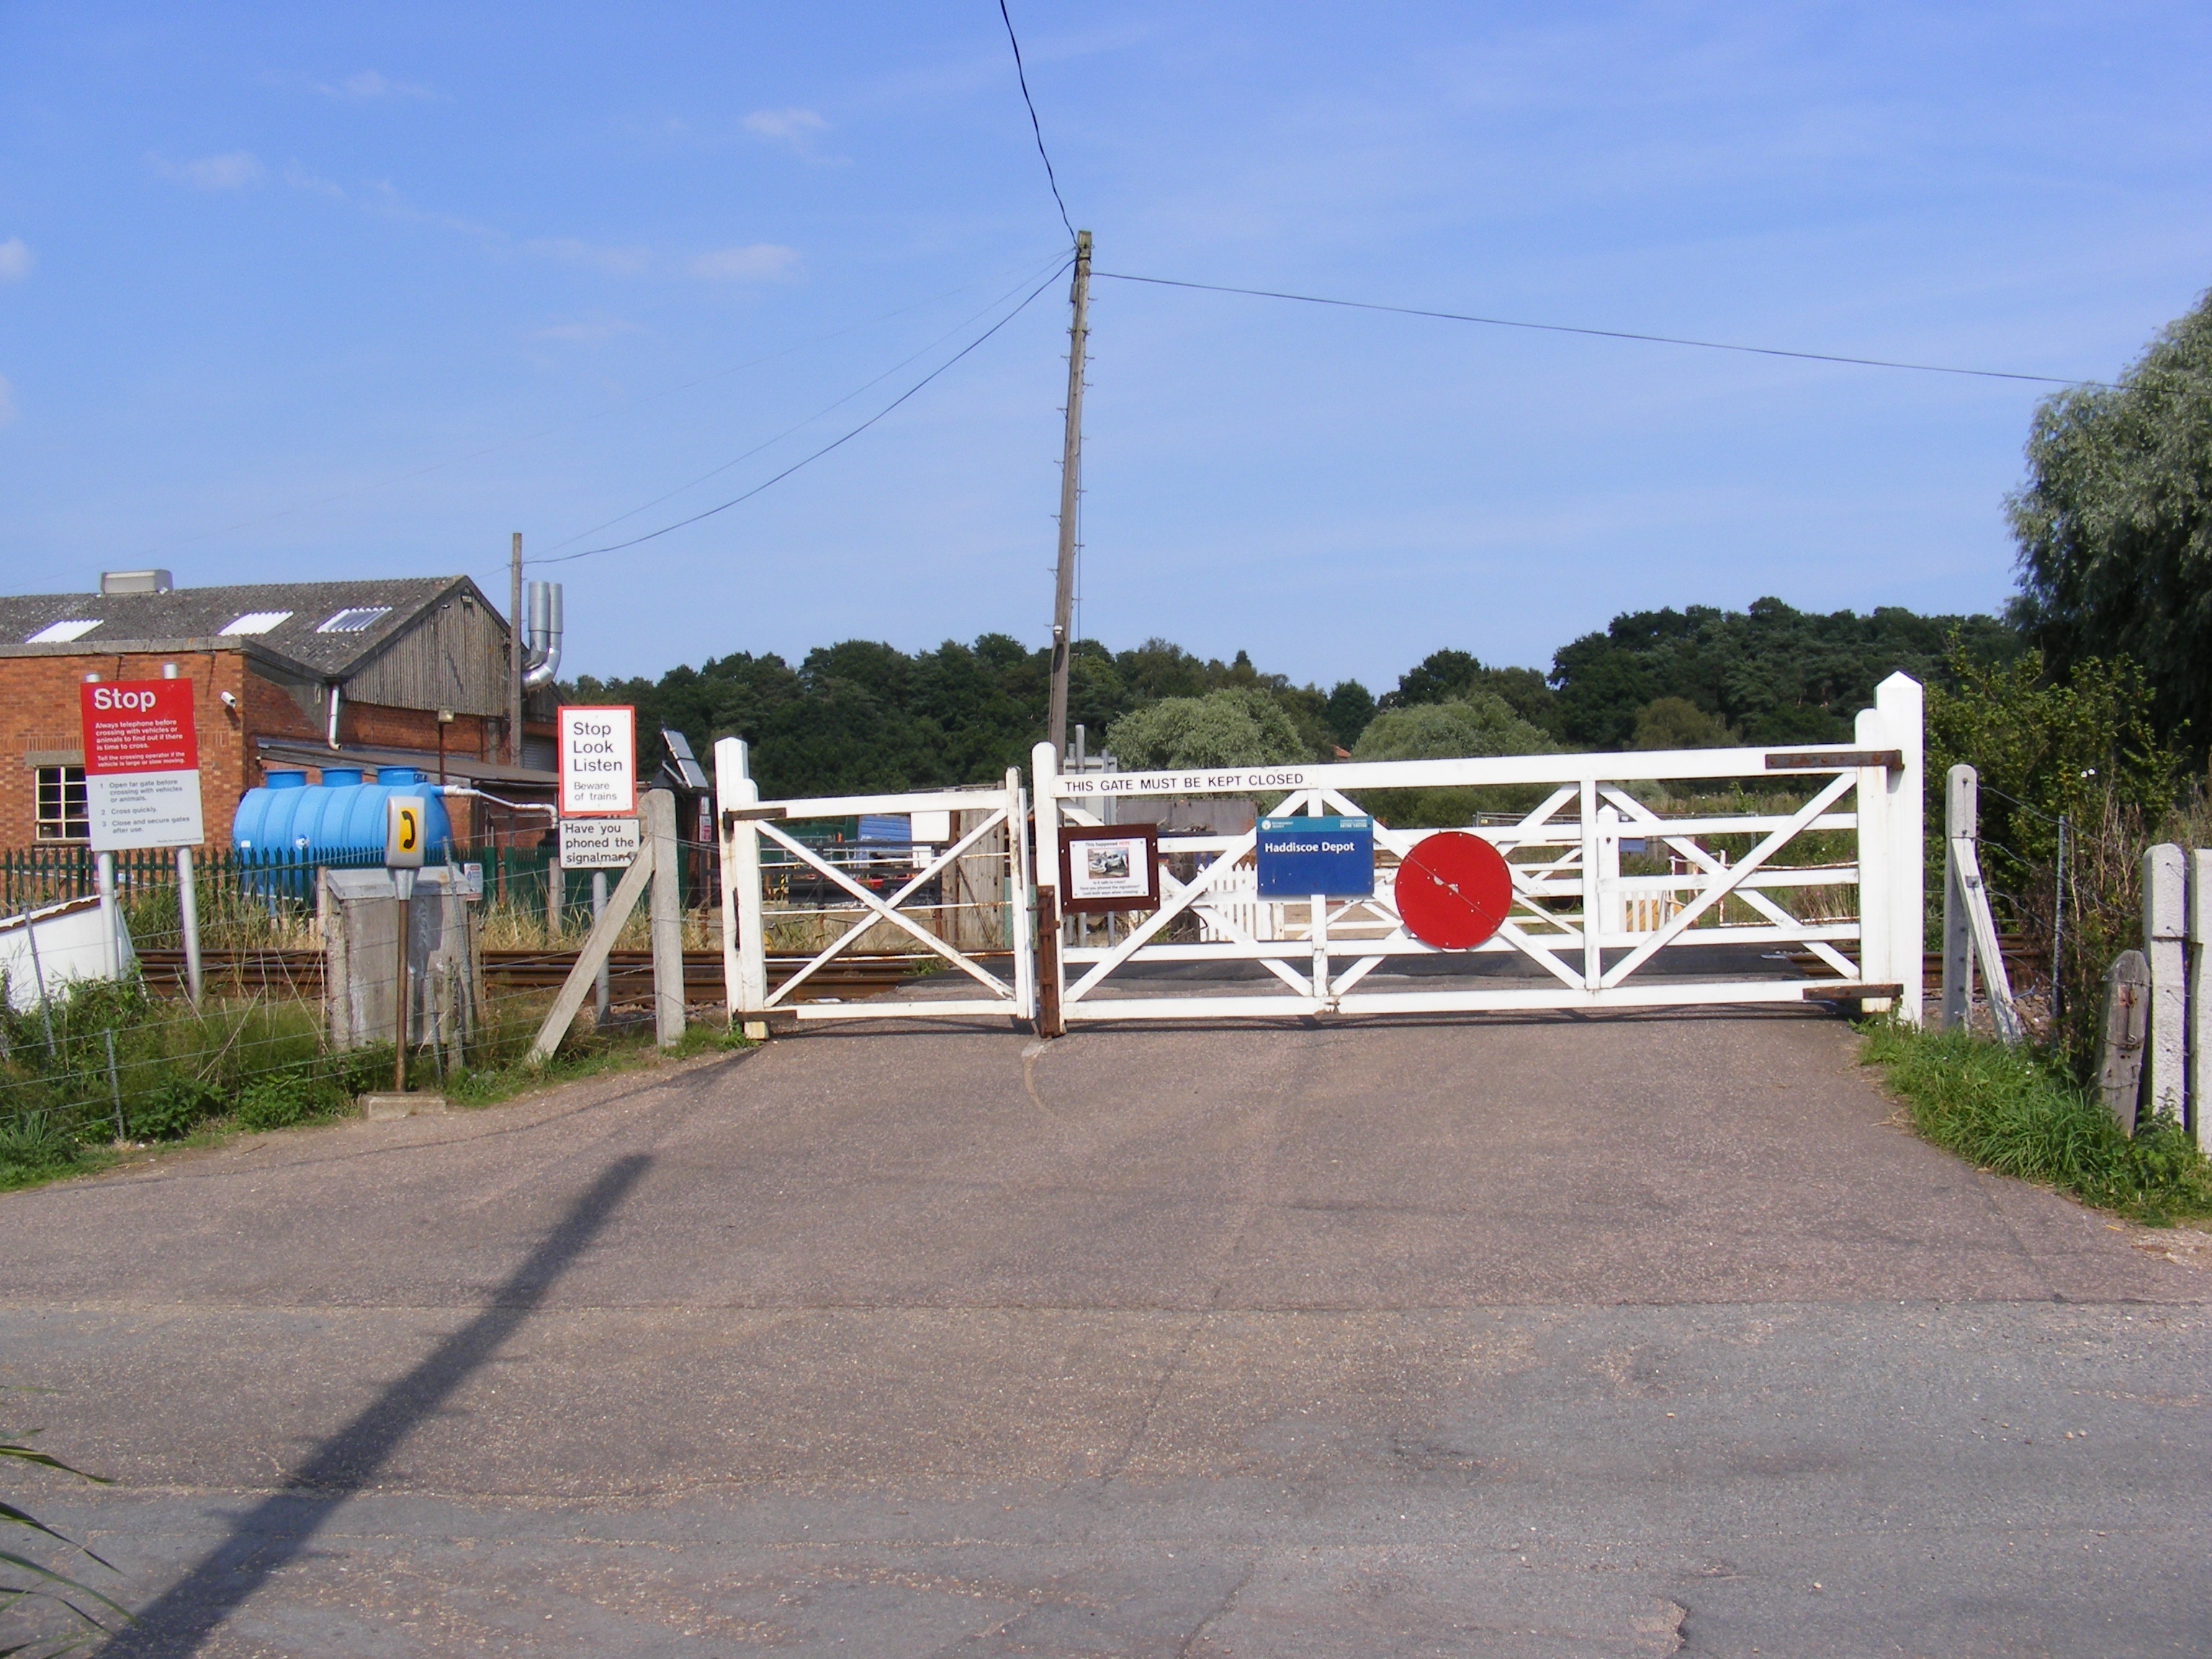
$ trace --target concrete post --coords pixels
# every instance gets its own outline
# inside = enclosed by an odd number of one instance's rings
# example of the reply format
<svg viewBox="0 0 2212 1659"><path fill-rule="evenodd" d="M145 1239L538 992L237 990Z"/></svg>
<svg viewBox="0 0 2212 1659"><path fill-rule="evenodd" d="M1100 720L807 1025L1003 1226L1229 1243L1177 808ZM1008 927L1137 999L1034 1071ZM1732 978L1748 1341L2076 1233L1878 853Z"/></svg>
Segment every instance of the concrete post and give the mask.
<svg viewBox="0 0 2212 1659"><path fill-rule="evenodd" d="M1973 767L1960 763L1949 769L1945 799L1945 873L1942 902L1943 948L1939 1027L1948 1031L1966 1029L1969 1021L1972 994L1972 960L1971 921L1954 843L1959 839L1978 840L1978 774Z"/></svg>
<svg viewBox="0 0 2212 1659"><path fill-rule="evenodd" d="M2161 843L2147 848L2143 856L2144 951L2150 969L2150 1007L2145 1052L2146 1085L2142 1095L2147 1116L2168 1116L2177 1124L2185 1121L2187 1005L2185 954L2187 929L2187 854L2177 844Z"/></svg>
<svg viewBox="0 0 2212 1659"><path fill-rule="evenodd" d="M2208 1097L2212 1096L2212 984L2207 984L2212 978L2212 850L2197 850L2191 860L2188 911L2189 967L2186 1123L2200 1151L2206 1144L2204 1117Z"/></svg>
<svg viewBox="0 0 2212 1659"><path fill-rule="evenodd" d="M726 1002L731 1020L748 1039L764 1040L769 1032L766 1019L757 1015L767 996L759 855L759 832L755 822L731 815L759 805L759 789L749 773L749 749L744 740L731 738L719 740L714 747L721 872L721 921Z"/></svg>
<svg viewBox="0 0 2212 1659"><path fill-rule="evenodd" d="M672 1048L682 1041L685 1021L680 871L678 860L675 799L667 790L652 790L643 797L644 830L653 842L652 882L648 905L658 1047Z"/></svg>

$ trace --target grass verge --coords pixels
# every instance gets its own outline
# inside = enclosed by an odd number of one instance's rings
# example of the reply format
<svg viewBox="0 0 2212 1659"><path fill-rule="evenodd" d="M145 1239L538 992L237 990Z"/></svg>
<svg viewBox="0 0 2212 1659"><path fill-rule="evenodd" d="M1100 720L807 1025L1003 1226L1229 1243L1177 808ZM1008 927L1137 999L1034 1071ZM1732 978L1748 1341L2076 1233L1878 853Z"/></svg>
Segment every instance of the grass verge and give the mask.
<svg viewBox="0 0 2212 1659"><path fill-rule="evenodd" d="M2156 1227L2212 1216L2212 1167L2179 1126L2163 1119L2126 1137L2102 1105L2038 1054L1962 1032L1936 1032L1885 1019L1862 1027L1862 1063L1883 1067L1889 1088L1905 1102L1912 1128L1923 1138L1984 1169L2056 1188L2092 1205Z"/></svg>
<svg viewBox="0 0 2212 1659"><path fill-rule="evenodd" d="M134 982L82 984L41 1011L12 1013L0 997L0 1193L98 1171L152 1146L216 1146L238 1133L261 1133L329 1121L351 1113L361 1092L389 1086L393 1061L388 1045L335 1054L324 1048L319 1009L301 1002L211 1002L204 1012L152 1000ZM532 1066L525 1058L544 998L502 1001L469 1043L466 1064L448 1068L443 1053L426 1049L412 1062L413 1082L462 1106L486 1106L538 1087L659 1062L649 1023L571 1034L551 1064ZM695 1026L672 1056L750 1047L741 1036Z"/></svg>

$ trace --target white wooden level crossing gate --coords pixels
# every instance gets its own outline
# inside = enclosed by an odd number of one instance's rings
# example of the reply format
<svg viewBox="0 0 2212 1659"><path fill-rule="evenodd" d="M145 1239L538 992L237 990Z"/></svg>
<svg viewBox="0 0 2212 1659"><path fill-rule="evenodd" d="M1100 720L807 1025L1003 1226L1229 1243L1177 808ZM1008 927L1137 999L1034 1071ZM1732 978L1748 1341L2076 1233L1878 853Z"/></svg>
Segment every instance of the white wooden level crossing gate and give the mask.
<svg viewBox="0 0 2212 1659"><path fill-rule="evenodd" d="M1042 1030L1098 1020L1371 1014L1848 1000L1918 1019L1922 994L1922 688L1897 673L1857 718L1855 744L1539 756L1153 773L1060 775L1049 744L1034 750L1039 915L1058 916L1061 825L1100 823L1114 797L1240 795L1274 800L1271 817L1364 813L1357 796L1379 791L1520 786L1541 798L1516 820L1473 829L1506 856L1512 899L1504 924L1471 954L1516 972L1391 973L1446 954L1413 935L1398 913L1392 891L1398 863L1433 830L1376 828L1374 896L1337 902L1263 902L1255 887L1255 835L1161 836L1160 903L1116 940L1064 942L1047 929L1037 1000ZM1698 783L1804 792L1790 809L1666 816L1654 785ZM1163 974L1205 963L1257 964L1270 981L1249 992L1225 980ZM1622 842L1642 842L1643 862L1667 860L1666 870L1623 873ZM1741 949L1717 962L1713 946L1762 947L1747 972ZM1809 977L1776 963L1795 951L1812 958ZM1716 839L1741 844L1733 856L1711 849Z"/></svg>
<svg viewBox="0 0 2212 1659"><path fill-rule="evenodd" d="M761 801L744 741L732 738L715 744L724 965L730 1019L751 1036L766 1036L771 1014L809 1020L1003 1016L1026 1022L1035 1017L1035 985L1026 795L1018 769L1007 770L1002 787ZM965 976L964 994L831 1002L799 1000L808 981L840 956L885 949L889 942ZM893 852L859 863L805 832L808 823L871 817L942 821L944 840L917 846L911 836ZM772 992L766 982L770 944L804 962Z"/></svg>

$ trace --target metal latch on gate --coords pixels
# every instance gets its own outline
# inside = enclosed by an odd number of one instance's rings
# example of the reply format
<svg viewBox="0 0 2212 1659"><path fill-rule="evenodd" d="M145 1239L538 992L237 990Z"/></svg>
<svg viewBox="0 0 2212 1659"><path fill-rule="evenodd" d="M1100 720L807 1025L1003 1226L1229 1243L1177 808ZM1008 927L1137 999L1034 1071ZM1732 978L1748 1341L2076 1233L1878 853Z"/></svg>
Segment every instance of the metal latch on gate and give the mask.
<svg viewBox="0 0 2212 1659"><path fill-rule="evenodd" d="M787 817L787 809L780 805L740 808L725 808L720 813L720 823L726 835L739 821L782 820Z"/></svg>

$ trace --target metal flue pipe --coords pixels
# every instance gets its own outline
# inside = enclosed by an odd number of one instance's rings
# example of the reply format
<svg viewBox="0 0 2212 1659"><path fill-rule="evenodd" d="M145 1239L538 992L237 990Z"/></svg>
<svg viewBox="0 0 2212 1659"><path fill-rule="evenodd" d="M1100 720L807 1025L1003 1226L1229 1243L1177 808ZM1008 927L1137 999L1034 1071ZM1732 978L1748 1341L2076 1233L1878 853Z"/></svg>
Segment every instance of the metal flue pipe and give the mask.
<svg viewBox="0 0 2212 1659"><path fill-rule="evenodd" d="M555 680L561 660L563 628L563 602L562 584L532 580L528 585L527 615L527 643L523 684L526 689L534 690Z"/></svg>

